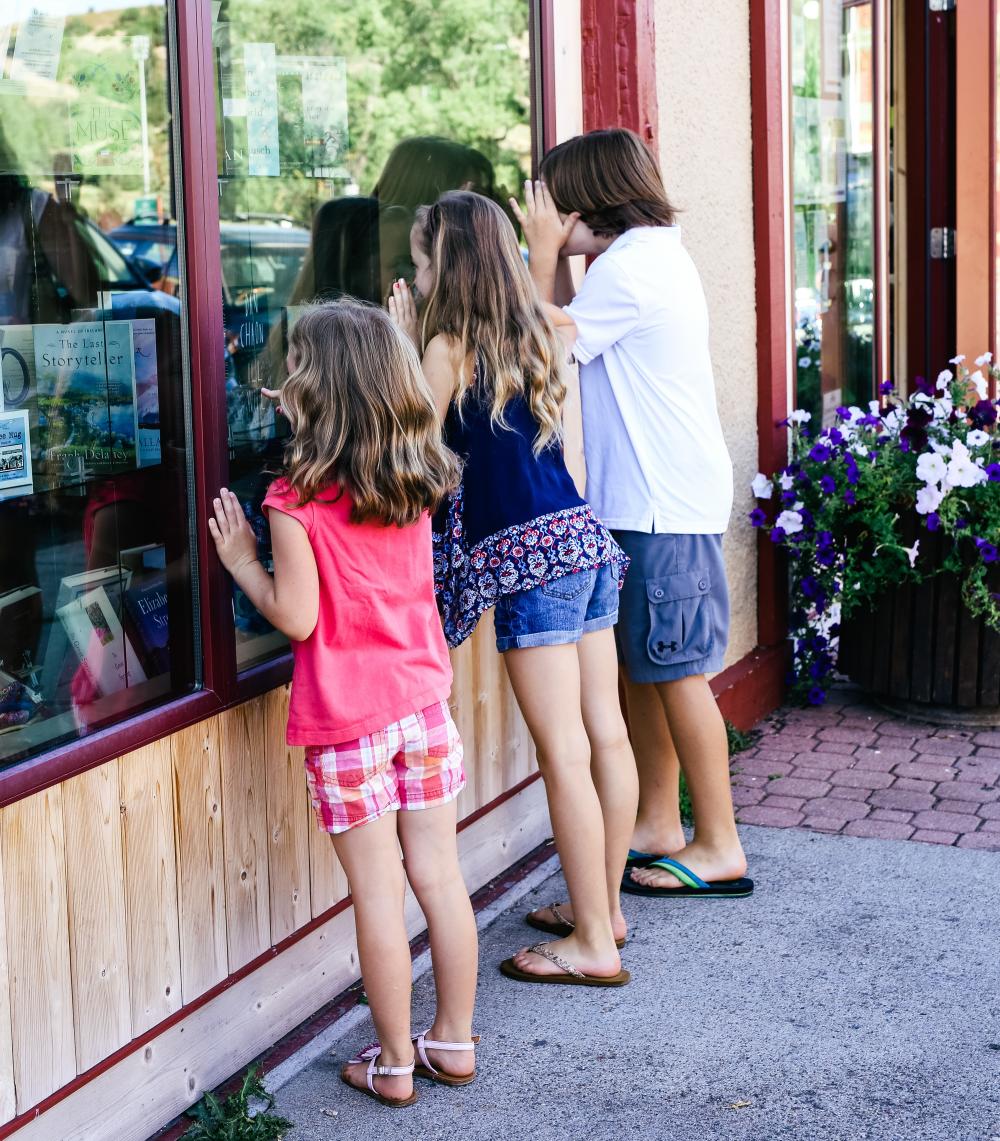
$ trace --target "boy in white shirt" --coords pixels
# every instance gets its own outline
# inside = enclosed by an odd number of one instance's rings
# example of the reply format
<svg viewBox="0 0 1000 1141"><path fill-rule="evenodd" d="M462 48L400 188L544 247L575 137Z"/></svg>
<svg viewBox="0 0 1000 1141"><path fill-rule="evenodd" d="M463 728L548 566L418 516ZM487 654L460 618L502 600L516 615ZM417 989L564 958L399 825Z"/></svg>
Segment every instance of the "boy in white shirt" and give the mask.
<svg viewBox="0 0 1000 1141"><path fill-rule="evenodd" d="M551 310L555 323L573 328L581 375L588 500L633 560L621 598L617 637L626 679L630 725L640 777L640 805L622 889L638 894L669 897L749 895L753 888L736 828L730 785L727 734L706 675L722 669L730 616L721 541L734 500L732 468L718 416L709 349L707 306L698 273L685 249L654 158L636 134L616 128L576 137L552 149L541 164L542 183L527 183L525 211L512 201L529 246L531 271L544 300L566 308ZM695 837L686 846L678 807L678 762L691 792ZM576 295L566 258L576 253L596 257ZM532 913L532 922L554 931L572 917L565 906Z"/></svg>

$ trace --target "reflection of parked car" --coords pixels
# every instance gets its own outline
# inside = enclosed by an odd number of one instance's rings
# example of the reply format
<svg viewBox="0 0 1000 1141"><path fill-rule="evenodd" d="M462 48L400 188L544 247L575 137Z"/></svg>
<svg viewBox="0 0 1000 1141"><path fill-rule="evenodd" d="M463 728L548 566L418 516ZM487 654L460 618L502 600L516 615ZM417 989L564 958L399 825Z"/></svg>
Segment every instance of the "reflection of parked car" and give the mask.
<svg viewBox="0 0 1000 1141"><path fill-rule="evenodd" d="M220 226L222 277L224 301L224 322L227 332L239 339L238 363L245 364L256 355L266 343L271 327L289 301L309 246L310 231L293 225L288 219L278 218L268 223L223 221ZM163 287L167 292L176 293L179 280L176 223L148 224L132 222L115 229L109 236L125 255L158 262L161 267Z"/></svg>

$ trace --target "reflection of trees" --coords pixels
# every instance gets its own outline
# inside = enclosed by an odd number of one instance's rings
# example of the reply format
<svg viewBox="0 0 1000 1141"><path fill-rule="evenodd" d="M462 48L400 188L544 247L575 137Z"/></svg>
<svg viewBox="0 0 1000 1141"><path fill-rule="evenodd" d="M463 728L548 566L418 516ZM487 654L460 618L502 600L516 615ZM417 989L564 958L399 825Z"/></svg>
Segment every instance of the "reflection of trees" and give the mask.
<svg viewBox="0 0 1000 1141"><path fill-rule="evenodd" d="M349 145L340 163L362 193L370 192L395 143L410 135L443 135L476 148L493 164L498 185L516 187L528 167L529 147L528 0L369 0L365 3L327 5L305 0L225 0L219 19L228 23L231 63L238 68L244 43L264 39L275 43L279 54L346 57ZM232 186L221 204L225 215L234 216L241 211L291 215L299 224L309 225L316 198L316 181L310 174L302 128L301 105L279 82L279 126L282 161L282 178L262 178Z"/></svg>

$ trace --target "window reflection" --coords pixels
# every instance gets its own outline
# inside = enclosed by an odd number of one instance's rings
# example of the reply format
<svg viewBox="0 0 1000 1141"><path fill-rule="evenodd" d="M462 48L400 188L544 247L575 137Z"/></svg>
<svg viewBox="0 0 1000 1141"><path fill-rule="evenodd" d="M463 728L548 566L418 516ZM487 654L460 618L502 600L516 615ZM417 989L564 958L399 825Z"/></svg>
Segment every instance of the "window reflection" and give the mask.
<svg viewBox="0 0 1000 1141"><path fill-rule="evenodd" d="M824 424L832 424L837 406L866 403L874 395L874 243L872 1L868 0L791 0L792 154L793 158L795 347L796 403Z"/></svg>
<svg viewBox="0 0 1000 1141"><path fill-rule="evenodd" d="M171 161L166 9L160 3L108 10L90 0L41 0L0 28L0 605L0 765L105 724L192 685L193 673L180 334L181 301L163 289L161 267L114 240L122 224L160 223L172 208L174 177Z"/></svg>
<svg viewBox="0 0 1000 1141"><path fill-rule="evenodd" d="M417 208L450 189L471 188L503 204L531 170L529 0L497 0L485 13L480 6L415 7L406 0L377 0L309 9L308 19L290 16L287 0L221 0L214 26L226 381L229 422L230 482L258 536L261 559L269 563L268 527L260 506L267 483L280 465L286 427L258 390L283 383L288 332L302 306L316 299L347 295L383 304L396 277L412 278L408 236ZM244 668L283 649L284 643L234 587L238 663Z"/></svg>

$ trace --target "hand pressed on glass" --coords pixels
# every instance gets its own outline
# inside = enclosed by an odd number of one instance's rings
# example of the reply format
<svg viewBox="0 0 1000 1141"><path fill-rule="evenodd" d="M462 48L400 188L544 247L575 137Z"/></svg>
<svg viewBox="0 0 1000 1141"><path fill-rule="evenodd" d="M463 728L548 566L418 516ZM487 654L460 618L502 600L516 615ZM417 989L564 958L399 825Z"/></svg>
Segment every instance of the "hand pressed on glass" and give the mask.
<svg viewBox="0 0 1000 1141"><path fill-rule="evenodd" d="M214 517L209 518L208 525L221 562L263 617L291 640L302 641L310 636L318 620L319 590L315 557L304 527L295 518L278 511L269 512L275 575L270 575L258 559L256 537L236 496L224 487L213 501Z"/></svg>
<svg viewBox="0 0 1000 1141"><path fill-rule="evenodd" d="M520 225L531 256L554 257L561 253L581 216L577 211L564 216L560 214L545 183L541 181L526 180L524 184L525 206L523 211L515 198L509 198L510 206Z"/></svg>
<svg viewBox="0 0 1000 1141"><path fill-rule="evenodd" d="M393 322L411 341L418 349L420 348L417 313L415 300L412 292L404 279L400 278L393 282L393 292L388 301L388 312Z"/></svg>
<svg viewBox="0 0 1000 1141"><path fill-rule="evenodd" d="M225 568L236 577L239 571L257 560L257 540L235 495L226 488L222 488L218 496L213 500L214 518L209 518L208 524L210 532L215 542L218 555Z"/></svg>

